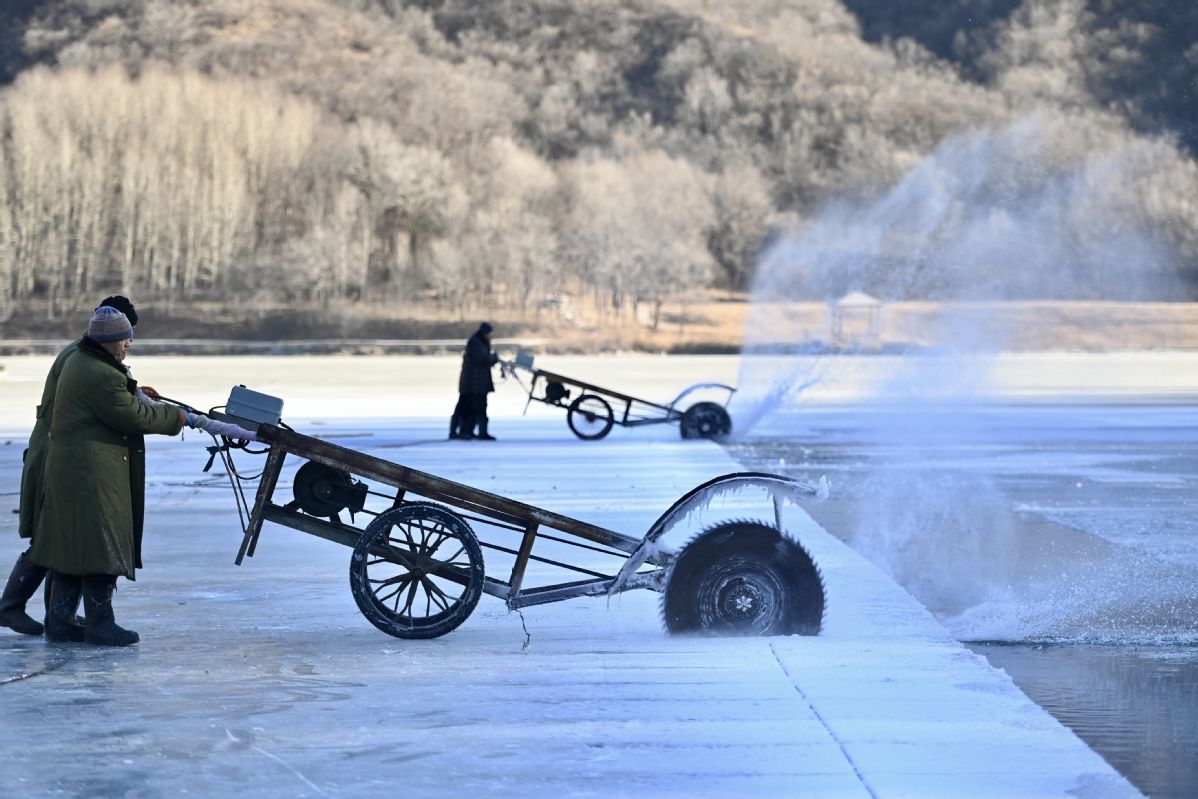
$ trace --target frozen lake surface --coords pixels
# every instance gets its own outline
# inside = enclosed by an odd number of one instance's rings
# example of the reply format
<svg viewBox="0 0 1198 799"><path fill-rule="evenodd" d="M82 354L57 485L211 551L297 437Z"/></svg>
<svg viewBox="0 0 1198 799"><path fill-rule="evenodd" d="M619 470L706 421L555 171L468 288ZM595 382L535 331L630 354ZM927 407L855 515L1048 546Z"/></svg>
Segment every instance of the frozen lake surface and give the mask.
<svg viewBox="0 0 1198 799"><path fill-rule="evenodd" d="M797 475L825 473L833 488L829 501L811 509L815 518L914 593L956 637L1009 673L1030 696L1077 732L1151 797L1184 799L1198 794L1198 519L1193 510L1198 482L1198 416L1187 372L1195 367L1190 356L1146 353L1134 369L1120 356L1047 357L1037 360L1057 367L1039 377L1032 367L988 383L989 394L965 392L960 376L978 365L931 371L922 364L898 364L863 397L828 397L838 380L820 380L861 366L809 362L798 370L825 393L821 400L795 396L770 408L733 450L747 466ZM1053 395L1035 386L1057 386Z"/></svg>
<svg viewBox="0 0 1198 799"><path fill-rule="evenodd" d="M47 645L39 640L0 634L1 766L13 795L157 796L167 794L270 796L354 796L398 786L411 795L586 796L1132 796L1138 793L1079 739L1021 693L1007 676L961 645L890 578L820 527L803 507L788 510L787 522L823 568L830 605L821 636L760 639L672 638L660 631L656 594L635 591L610 600L578 599L512 613L487 596L463 626L446 637L416 643L386 637L360 617L347 586L348 549L287 529L267 526L255 558L233 566L240 533L231 495L221 476L201 473L204 440L190 434L186 441L156 438L151 445L146 570L135 584L123 584L115 602L119 619L141 632L143 643L126 651ZM681 441L672 427L617 432L591 445L571 438L559 413L547 408L517 420L522 398L508 386L495 398L496 444L442 441L456 367L451 359L146 359L133 362L139 378L198 406L218 405L237 382L287 398L287 421L298 429L360 450L638 536L677 496L706 479L739 468L719 446ZM733 359L579 359L553 367L652 398L668 399L688 383L729 378ZM4 360L0 478L15 493L23 440L48 359ZM751 497L709 513L751 514ZM4 550L11 561L21 547L14 535Z"/></svg>

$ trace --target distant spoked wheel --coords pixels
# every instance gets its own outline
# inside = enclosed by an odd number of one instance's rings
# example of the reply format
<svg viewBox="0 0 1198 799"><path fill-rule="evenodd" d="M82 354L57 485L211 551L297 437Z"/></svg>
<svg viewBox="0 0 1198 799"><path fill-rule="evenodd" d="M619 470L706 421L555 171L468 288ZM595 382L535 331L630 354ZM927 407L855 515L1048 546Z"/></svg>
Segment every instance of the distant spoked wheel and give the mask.
<svg viewBox="0 0 1198 799"><path fill-rule="evenodd" d="M567 417L568 425L577 437L586 440L598 440L607 435L613 427L614 421L613 410L607 401L596 395L585 394L578 397L568 408Z"/></svg>
<svg viewBox="0 0 1198 799"><path fill-rule="evenodd" d="M361 613L377 628L398 638L421 639L441 636L458 627L472 612L481 595L484 577L483 556L475 534L463 519L448 509L434 504L421 502L388 510L376 517L363 533L353 550L350 567L351 590Z"/></svg>
<svg viewBox="0 0 1198 799"><path fill-rule="evenodd" d="M682 439L721 439L730 434L732 427L731 419L725 408L715 402L700 402L690 407L684 412L680 422L680 430Z"/></svg>
<svg viewBox="0 0 1198 799"><path fill-rule="evenodd" d="M777 529L759 522L735 521L720 524L694 537L673 560L668 569L662 603L663 620L669 632L719 636L816 635L821 630L825 599L821 575L808 553L799 544L783 536Z"/></svg>

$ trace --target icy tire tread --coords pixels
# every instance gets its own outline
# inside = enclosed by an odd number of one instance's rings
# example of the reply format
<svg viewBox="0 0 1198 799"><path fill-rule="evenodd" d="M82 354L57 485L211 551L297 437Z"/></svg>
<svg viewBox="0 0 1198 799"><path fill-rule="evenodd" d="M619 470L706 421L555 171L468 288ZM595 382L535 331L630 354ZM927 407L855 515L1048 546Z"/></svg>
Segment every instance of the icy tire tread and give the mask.
<svg viewBox="0 0 1198 799"><path fill-rule="evenodd" d="M822 575L809 554L800 544L782 535L776 528L758 521L738 520L719 524L694 537L670 563L662 599L662 616L665 627L670 633L735 636L756 635L817 635L821 629L826 605Z"/></svg>

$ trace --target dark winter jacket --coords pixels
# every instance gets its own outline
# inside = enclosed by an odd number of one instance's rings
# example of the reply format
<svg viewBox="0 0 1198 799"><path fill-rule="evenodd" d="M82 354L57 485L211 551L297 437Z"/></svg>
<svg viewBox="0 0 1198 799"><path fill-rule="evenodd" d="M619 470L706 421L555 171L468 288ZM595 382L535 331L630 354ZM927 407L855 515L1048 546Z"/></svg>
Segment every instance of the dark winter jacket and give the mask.
<svg viewBox="0 0 1198 799"><path fill-rule="evenodd" d="M492 352L488 343L481 332L476 332L467 342L463 357L463 361L459 381L459 394L484 394L495 391L490 368L499 360L498 355Z"/></svg>
<svg viewBox="0 0 1198 799"><path fill-rule="evenodd" d="M22 538L32 538L37 510L40 504L43 490L43 472L48 449L50 428L58 379L68 358L74 355L80 342L76 340L65 347L55 359L45 381L41 401L36 410L36 421L25 452L21 478L19 514L19 533Z"/></svg>
<svg viewBox="0 0 1198 799"><path fill-rule="evenodd" d="M141 522L145 486L144 433L177 434L185 423L182 413L172 406L141 404L134 395L136 384L122 365L96 343L84 337L76 354L67 359L57 382L41 502L36 517L30 558L37 564L71 575L112 574L134 579L134 569L140 566Z"/></svg>

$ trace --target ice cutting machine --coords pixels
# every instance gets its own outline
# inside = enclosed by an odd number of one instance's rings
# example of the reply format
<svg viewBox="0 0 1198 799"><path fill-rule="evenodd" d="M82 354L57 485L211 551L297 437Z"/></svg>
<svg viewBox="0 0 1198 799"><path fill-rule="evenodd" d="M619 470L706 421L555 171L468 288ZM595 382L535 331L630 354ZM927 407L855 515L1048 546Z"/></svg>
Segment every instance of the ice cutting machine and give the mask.
<svg viewBox="0 0 1198 799"><path fill-rule="evenodd" d="M501 373L516 380L528 396L525 412L533 401L567 410L567 426L581 440L597 440L606 437L614 425L633 427L656 424L677 423L683 439L723 439L732 432L732 421L727 408L737 388L719 383L702 383L690 386L667 404L652 402L534 366L534 356L521 350L512 361L501 361ZM700 391L723 392L723 404L705 400L684 406L684 400ZM521 371L532 377L526 386L520 378Z"/></svg>
<svg viewBox="0 0 1198 799"><path fill-rule="evenodd" d="M254 450L227 441L223 455L242 515L243 536L236 563L254 555L265 521L284 526L350 547L349 580L354 599L363 615L381 631L400 638L431 638L446 634L465 622L483 593L497 597L513 609L585 596L607 595L640 588L660 592L664 624L670 632L720 635L818 634L826 605L823 578L807 550L783 529L782 502L802 503L821 497L821 490L807 483L768 473L736 473L719 476L682 495L639 538L475 488L296 432L281 421L262 421L262 409L282 409L281 399L243 394L237 386L226 409L254 415L225 414L229 420L253 430L266 448ZM715 496L752 487L764 489L772 509L769 520L733 519L710 525L675 552L658 540ZM232 453L238 450L266 457L252 506L247 503ZM288 458L303 461L294 475L292 500L277 499L280 477ZM511 562L503 580L484 568L484 550L494 559ZM563 573L575 578L563 581L545 575ZM354 523L359 513L367 524Z"/></svg>

